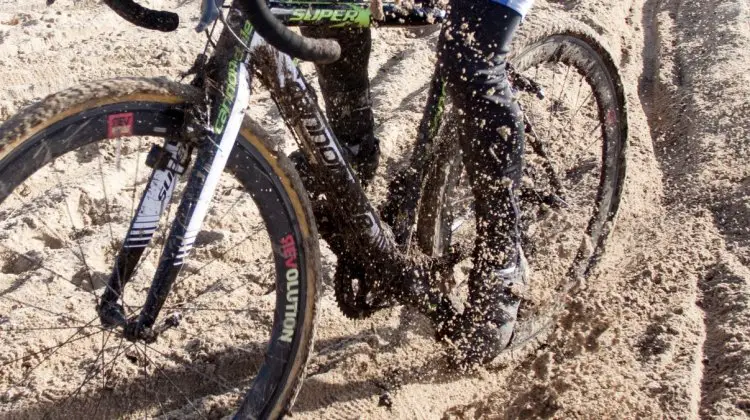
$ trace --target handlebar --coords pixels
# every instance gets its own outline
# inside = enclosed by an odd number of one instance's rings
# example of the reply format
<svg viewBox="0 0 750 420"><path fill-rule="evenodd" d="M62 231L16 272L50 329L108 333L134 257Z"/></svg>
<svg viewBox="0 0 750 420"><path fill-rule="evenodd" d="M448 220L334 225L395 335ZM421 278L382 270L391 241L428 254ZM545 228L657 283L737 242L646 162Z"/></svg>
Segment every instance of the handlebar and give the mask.
<svg viewBox="0 0 750 420"><path fill-rule="evenodd" d="M308 61L324 64L335 62L339 58L341 51L340 45L335 40L308 38L297 34L289 29L274 16L267 6L265 0L245 0L245 4L248 9L249 19L258 33L271 45L277 49L289 55Z"/></svg>
<svg viewBox="0 0 750 420"><path fill-rule="evenodd" d="M242 0L248 14L248 18L256 30L270 45L283 52L294 57L323 64L334 62L339 58L341 51L339 44L335 40L309 38L296 34L275 17L268 7L265 0ZM134 25L148 29L167 32L176 30L179 24L179 18L177 14L172 12L152 10L141 6L133 0L104 0L104 2L120 16ZM211 4L207 7L216 7L215 0L202 0ZM445 17L444 13L432 17L441 20ZM56 0L47 0L48 5ZM200 24L206 24L202 20Z"/></svg>
<svg viewBox="0 0 750 420"><path fill-rule="evenodd" d="M264 0L245 0L249 19L257 31L270 45L287 54L305 60L324 64L337 61L342 50L335 40L309 38L296 34L275 18L268 8ZM148 29L167 32L176 30L180 20L176 13L149 9L138 4L133 0L104 0L104 2L120 16L134 25Z"/></svg>
<svg viewBox="0 0 750 420"><path fill-rule="evenodd" d="M132 0L103 0L107 5L120 16L129 22L137 26L147 29L169 32L176 30L179 24L179 16L172 12L152 10L141 6Z"/></svg>

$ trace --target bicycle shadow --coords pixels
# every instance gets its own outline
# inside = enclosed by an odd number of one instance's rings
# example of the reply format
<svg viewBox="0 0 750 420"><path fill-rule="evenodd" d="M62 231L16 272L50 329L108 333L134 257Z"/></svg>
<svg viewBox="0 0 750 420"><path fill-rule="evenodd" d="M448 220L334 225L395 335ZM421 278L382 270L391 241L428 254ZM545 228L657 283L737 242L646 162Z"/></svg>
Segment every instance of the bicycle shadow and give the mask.
<svg viewBox="0 0 750 420"><path fill-rule="evenodd" d="M383 394L397 395L401 388L412 384L427 385L443 385L459 381L472 374L454 368L445 355L443 344L435 342L433 326L428 319L411 310L402 309L396 326L374 326L355 335L327 340L327 345L316 346L319 350L308 369L308 374L292 412L326 416L318 411L336 405L335 411L351 413L353 417L367 417L368 413L378 416L374 411L385 410L378 401ZM419 357L403 360L405 350L419 353ZM381 414L388 416L389 410ZM366 371L360 374L360 369Z"/></svg>
<svg viewBox="0 0 750 420"><path fill-rule="evenodd" d="M234 388L247 388L252 377L250 373L256 372L262 361L264 343L252 343L248 347L258 351L251 353L235 349L204 353L189 365L176 365L186 361L171 357L159 366L137 357L125 351L119 356L137 365L138 374L127 377L121 374L123 367L107 367L104 375L109 377L92 379L93 374L89 373L89 383L96 381L103 383L97 389L84 391L79 387L73 392L63 395L57 390L44 391L34 406L8 410L2 413L2 418L15 419L46 419L69 418L73 412L78 418L91 419L116 418L131 415L143 416L145 411L151 415L154 408L162 415L185 406L202 406L194 402L208 395L220 395L216 392ZM114 378L113 373L120 374Z"/></svg>
<svg viewBox="0 0 750 420"><path fill-rule="evenodd" d="M138 375L116 378L94 390L72 392L68 395L62 395L56 390L45 391L33 407L12 408L12 400L0 417L7 419L46 419L69 418L72 412L79 418L94 419L149 415L183 418L189 416L190 412L198 412L198 418L220 418L233 413L241 397L248 388L263 360L265 342L254 342L245 347L254 350L250 352L235 348L203 353L198 360L186 365L184 360L170 358L167 363L175 362L172 366L149 364L128 355L120 356L138 365ZM363 331L353 336L343 336L316 341L316 347L321 350L315 353L308 370L310 379L306 380L303 392L319 392L320 386L331 391L330 395L345 394L353 398L359 395L377 395L379 388L368 381L352 384L342 387L354 391L348 393L334 385L329 386L314 377L336 368L343 361L364 352L381 351L373 347L373 334L369 331ZM319 407L315 402L300 405L305 412ZM324 360L316 363L322 355ZM102 378L96 380L104 382Z"/></svg>
<svg viewBox="0 0 750 420"><path fill-rule="evenodd" d="M335 405L337 412L351 412L355 418L377 409L382 405L376 401L385 394L397 395L402 387L414 384L425 385L443 385L455 382L465 377L466 373L449 368L442 355L426 356L419 365L414 366L391 368L392 364L385 364L383 370L370 379L350 380L344 380L339 376L333 381L326 377L314 376L306 379L293 409L294 413L312 413Z"/></svg>
<svg viewBox="0 0 750 420"><path fill-rule="evenodd" d="M424 362L419 365L400 369L385 370L376 378L351 381L332 382L326 379L315 376L306 379L293 409L297 413L307 413L335 405L340 408L347 407L351 413L364 413L378 407L378 403L373 403L373 397L379 397L387 393L397 392L401 387L412 384L421 384L440 385L454 382L464 377L466 373L450 369L445 362L443 356L434 356L425 357Z"/></svg>

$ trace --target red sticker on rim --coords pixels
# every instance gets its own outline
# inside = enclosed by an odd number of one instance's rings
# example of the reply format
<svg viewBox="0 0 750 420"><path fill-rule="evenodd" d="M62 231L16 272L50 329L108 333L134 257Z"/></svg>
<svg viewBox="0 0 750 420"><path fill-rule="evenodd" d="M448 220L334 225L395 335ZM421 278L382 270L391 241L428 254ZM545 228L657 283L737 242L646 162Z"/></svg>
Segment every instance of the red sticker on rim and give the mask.
<svg viewBox="0 0 750 420"><path fill-rule="evenodd" d="M134 119L134 115L131 111L130 113L125 113L113 114L108 116L108 138L115 138L125 136L133 135Z"/></svg>

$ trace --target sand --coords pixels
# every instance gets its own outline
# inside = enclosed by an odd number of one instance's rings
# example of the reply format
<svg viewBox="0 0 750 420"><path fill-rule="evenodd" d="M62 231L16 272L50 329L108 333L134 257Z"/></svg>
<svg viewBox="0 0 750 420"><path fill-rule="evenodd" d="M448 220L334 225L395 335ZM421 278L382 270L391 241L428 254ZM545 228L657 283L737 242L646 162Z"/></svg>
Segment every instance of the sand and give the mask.
<svg viewBox="0 0 750 420"><path fill-rule="evenodd" d="M535 350L490 368L468 373L454 371L445 366L444 347L433 341L428 323L400 308L388 309L364 321L348 321L338 312L328 278L324 290L317 344L307 378L293 411L295 418L735 418L750 417L750 234L746 223L750 214L750 146L750 101L750 8L745 0L624 0L539 1L529 19L550 19L564 15L583 21L606 39L625 78L630 112L628 176L620 212L603 261L584 289L572 297L557 329ZM49 9L40 1L0 0L0 122L36 99L85 81L117 76L179 76L203 45L203 38L190 30L197 17L198 1L152 0L151 6L174 7L184 20L177 34L147 33L125 23L96 2L63 0ZM434 35L419 36L411 31L376 29L370 66L379 136L383 142L384 164L370 192L375 200L383 198L388 168L402 161L414 136L433 60ZM291 147L292 141L266 94L259 93L252 99L251 115ZM328 255L325 261L328 273L333 262ZM391 404L380 404L386 393Z"/></svg>

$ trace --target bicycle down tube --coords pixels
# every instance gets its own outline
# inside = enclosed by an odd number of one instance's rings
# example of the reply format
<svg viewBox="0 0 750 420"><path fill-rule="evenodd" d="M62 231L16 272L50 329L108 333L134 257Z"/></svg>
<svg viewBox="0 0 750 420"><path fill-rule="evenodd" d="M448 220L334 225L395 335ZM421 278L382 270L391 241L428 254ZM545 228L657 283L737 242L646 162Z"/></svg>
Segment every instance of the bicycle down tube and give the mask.
<svg viewBox="0 0 750 420"><path fill-rule="evenodd" d="M368 242L381 251L391 250L392 245L383 232L377 213L370 203L344 156L344 152L317 103L306 81L291 57L271 48L259 37L255 37L250 47L256 57L260 58L259 64L266 70L261 72L263 80L274 96L284 120L289 122L301 149L312 167L316 175L327 186L326 191L334 190L339 209L345 209L354 222L345 221L345 225L353 224L356 228L351 230L358 240ZM316 191L316 185L304 185L311 190Z"/></svg>

